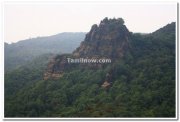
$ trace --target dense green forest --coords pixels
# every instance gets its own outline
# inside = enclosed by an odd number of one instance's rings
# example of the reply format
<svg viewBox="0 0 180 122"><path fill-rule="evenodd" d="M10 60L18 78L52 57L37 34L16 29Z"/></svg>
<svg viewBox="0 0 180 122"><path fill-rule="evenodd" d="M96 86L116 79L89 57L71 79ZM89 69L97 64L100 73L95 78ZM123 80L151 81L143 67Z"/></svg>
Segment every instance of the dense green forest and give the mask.
<svg viewBox="0 0 180 122"><path fill-rule="evenodd" d="M70 71L64 73L63 77L56 79L43 80L43 74L49 59L53 55L43 55L20 67L5 74L5 117L175 117L175 66L175 23L172 23L150 34L144 34L132 33L130 40L131 47L124 56L116 62L101 69L86 69L76 68ZM107 73L109 70L113 70L112 75L113 75L111 87L105 89L101 86Z"/></svg>

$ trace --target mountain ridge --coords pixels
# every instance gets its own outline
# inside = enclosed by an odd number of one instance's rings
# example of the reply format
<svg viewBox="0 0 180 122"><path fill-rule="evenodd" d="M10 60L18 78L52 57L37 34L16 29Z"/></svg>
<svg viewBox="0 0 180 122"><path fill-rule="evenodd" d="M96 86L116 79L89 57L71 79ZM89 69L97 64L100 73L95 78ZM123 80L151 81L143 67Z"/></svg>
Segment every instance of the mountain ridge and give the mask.
<svg viewBox="0 0 180 122"><path fill-rule="evenodd" d="M114 57L110 53L105 55L109 56L115 60L115 62L98 67L94 64L63 64L63 60L67 61L66 57L77 58L71 54L63 54L53 57L51 61L47 65L47 58L41 58L36 60L37 64L32 62L28 68L17 69L12 72L5 75L5 117L83 117L131 117L146 118L144 117L152 118L176 118L176 67L175 63L176 59L176 37L175 24L170 24L170 26L165 26L157 32L152 34L144 34L130 33L129 38L129 42L127 42L126 38L119 40L128 44L130 46L122 48L124 50L123 55L118 55ZM94 46L91 45L96 43L100 39L106 40L104 42L109 41L114 42L110 38L103 38L106 36L102 35L94 39L89 43L82 46L90 46L90 49L82 48L89 50L85 53L80 51L79 56L87 57L87 53L92 58L98 54L95 50L93 53ZM44 79L44 72L51 73L50 78ZM114 46L114 43L107 46L119 47L121 44ZM88 38L90 40L92 32ZM100 50L101 53L106 51ZM116 27L116 23L112 28ZM114 36L110 34L113 38L117 36ZM42 66L39 65L43 62ZM46 70L43 69L47 66ZM111 51L111 48L107 49ZM100 47L103 43L99 45ZM52 74L54 78L51 77Z"/></svg>
<svg viewBox="0 0 180 122"><path fill-rule="evenodd" d="M84 38L85 37L85 33L80 33L76 32L78 33L62 33L51 36L34 38L20 41L16 43L9 44L5 43L4 47L5 57L5 71L11 70L16 68L22 64L22 65L29 61L33 60L34 58L43 54L50 54L71 53L80 43Z"/></svg>

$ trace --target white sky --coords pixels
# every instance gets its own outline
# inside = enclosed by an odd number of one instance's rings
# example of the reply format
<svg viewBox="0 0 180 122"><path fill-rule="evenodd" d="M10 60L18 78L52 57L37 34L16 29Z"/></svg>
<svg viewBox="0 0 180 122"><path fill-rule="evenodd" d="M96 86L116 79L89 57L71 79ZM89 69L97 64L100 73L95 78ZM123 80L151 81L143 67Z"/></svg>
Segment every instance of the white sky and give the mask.
<svg viewBox="0 0 180 122"><path fill-rule="evenodd" d="M43 3L19 3L8 3L4 4L4 38L5 42L16 42L20 40L40 36L47 36L52 35L63 32L88 32L93 24L99 24L100 21L106 17L111 18L117 18L121 17L125 20L125 24L130 31L134 32L138 32L147 33L152 32L169 23L176 21L176 3L169 3L171 2L165 3L137 3L103 2L77 2Z"/></svg>

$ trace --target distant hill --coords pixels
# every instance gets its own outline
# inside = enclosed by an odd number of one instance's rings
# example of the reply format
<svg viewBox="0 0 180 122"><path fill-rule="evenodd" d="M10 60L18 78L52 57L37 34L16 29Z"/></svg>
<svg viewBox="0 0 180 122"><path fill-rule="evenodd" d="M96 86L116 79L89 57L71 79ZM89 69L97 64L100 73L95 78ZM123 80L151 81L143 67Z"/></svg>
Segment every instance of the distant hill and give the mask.
<svg viewBox="0 0 180 122"><path fill-rule="evenodd" d="M30 61L36 57L41 55L43 54L47 54L51 53L56 54L70 53L79 46L81 41L83 41L84 37L85 37L85 33L81 32L73 33L70 32L66 33L61 33L56 35L44 37L40 37L29 39L23 40L16 43L9 44L5 43L5 71L11 70L16 68L19 66L24 64L28 61Z"/></svg>

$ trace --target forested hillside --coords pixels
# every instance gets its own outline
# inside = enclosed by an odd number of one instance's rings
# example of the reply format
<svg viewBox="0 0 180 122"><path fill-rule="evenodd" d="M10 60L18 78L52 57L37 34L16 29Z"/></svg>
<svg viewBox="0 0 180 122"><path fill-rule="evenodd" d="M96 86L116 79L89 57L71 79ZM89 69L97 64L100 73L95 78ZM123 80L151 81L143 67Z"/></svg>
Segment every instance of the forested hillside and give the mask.
<svg viewBox="0 0 180 122"><path fill-rule="evenodd" d="M53 63L46 60L46 56L44 56L32 61L29 66L25 65L5 74L5 117L175 117L175 93L176 89L175 84L175 22L169 24L152 33L146 34L141 34L129 32L124 23L123 19L110 19L106 18L98 25L93 25L89 33L87 33L84 40L79 47L72 54L64 55L52 56ZM98 66L90 65L73 64L72 67L62 63L62 58L66 58L67 56L82 57L105 56L112 59L112 63L103 65L99 64ZM50 73L49 77L44 81L44 73ZM61 73L60 77L52 78L53 74ZM105 82L109 83L108 87L102 87ZM52 66L48 67L48 61ZM60 68L65 67L65 69Z"/></svg>

